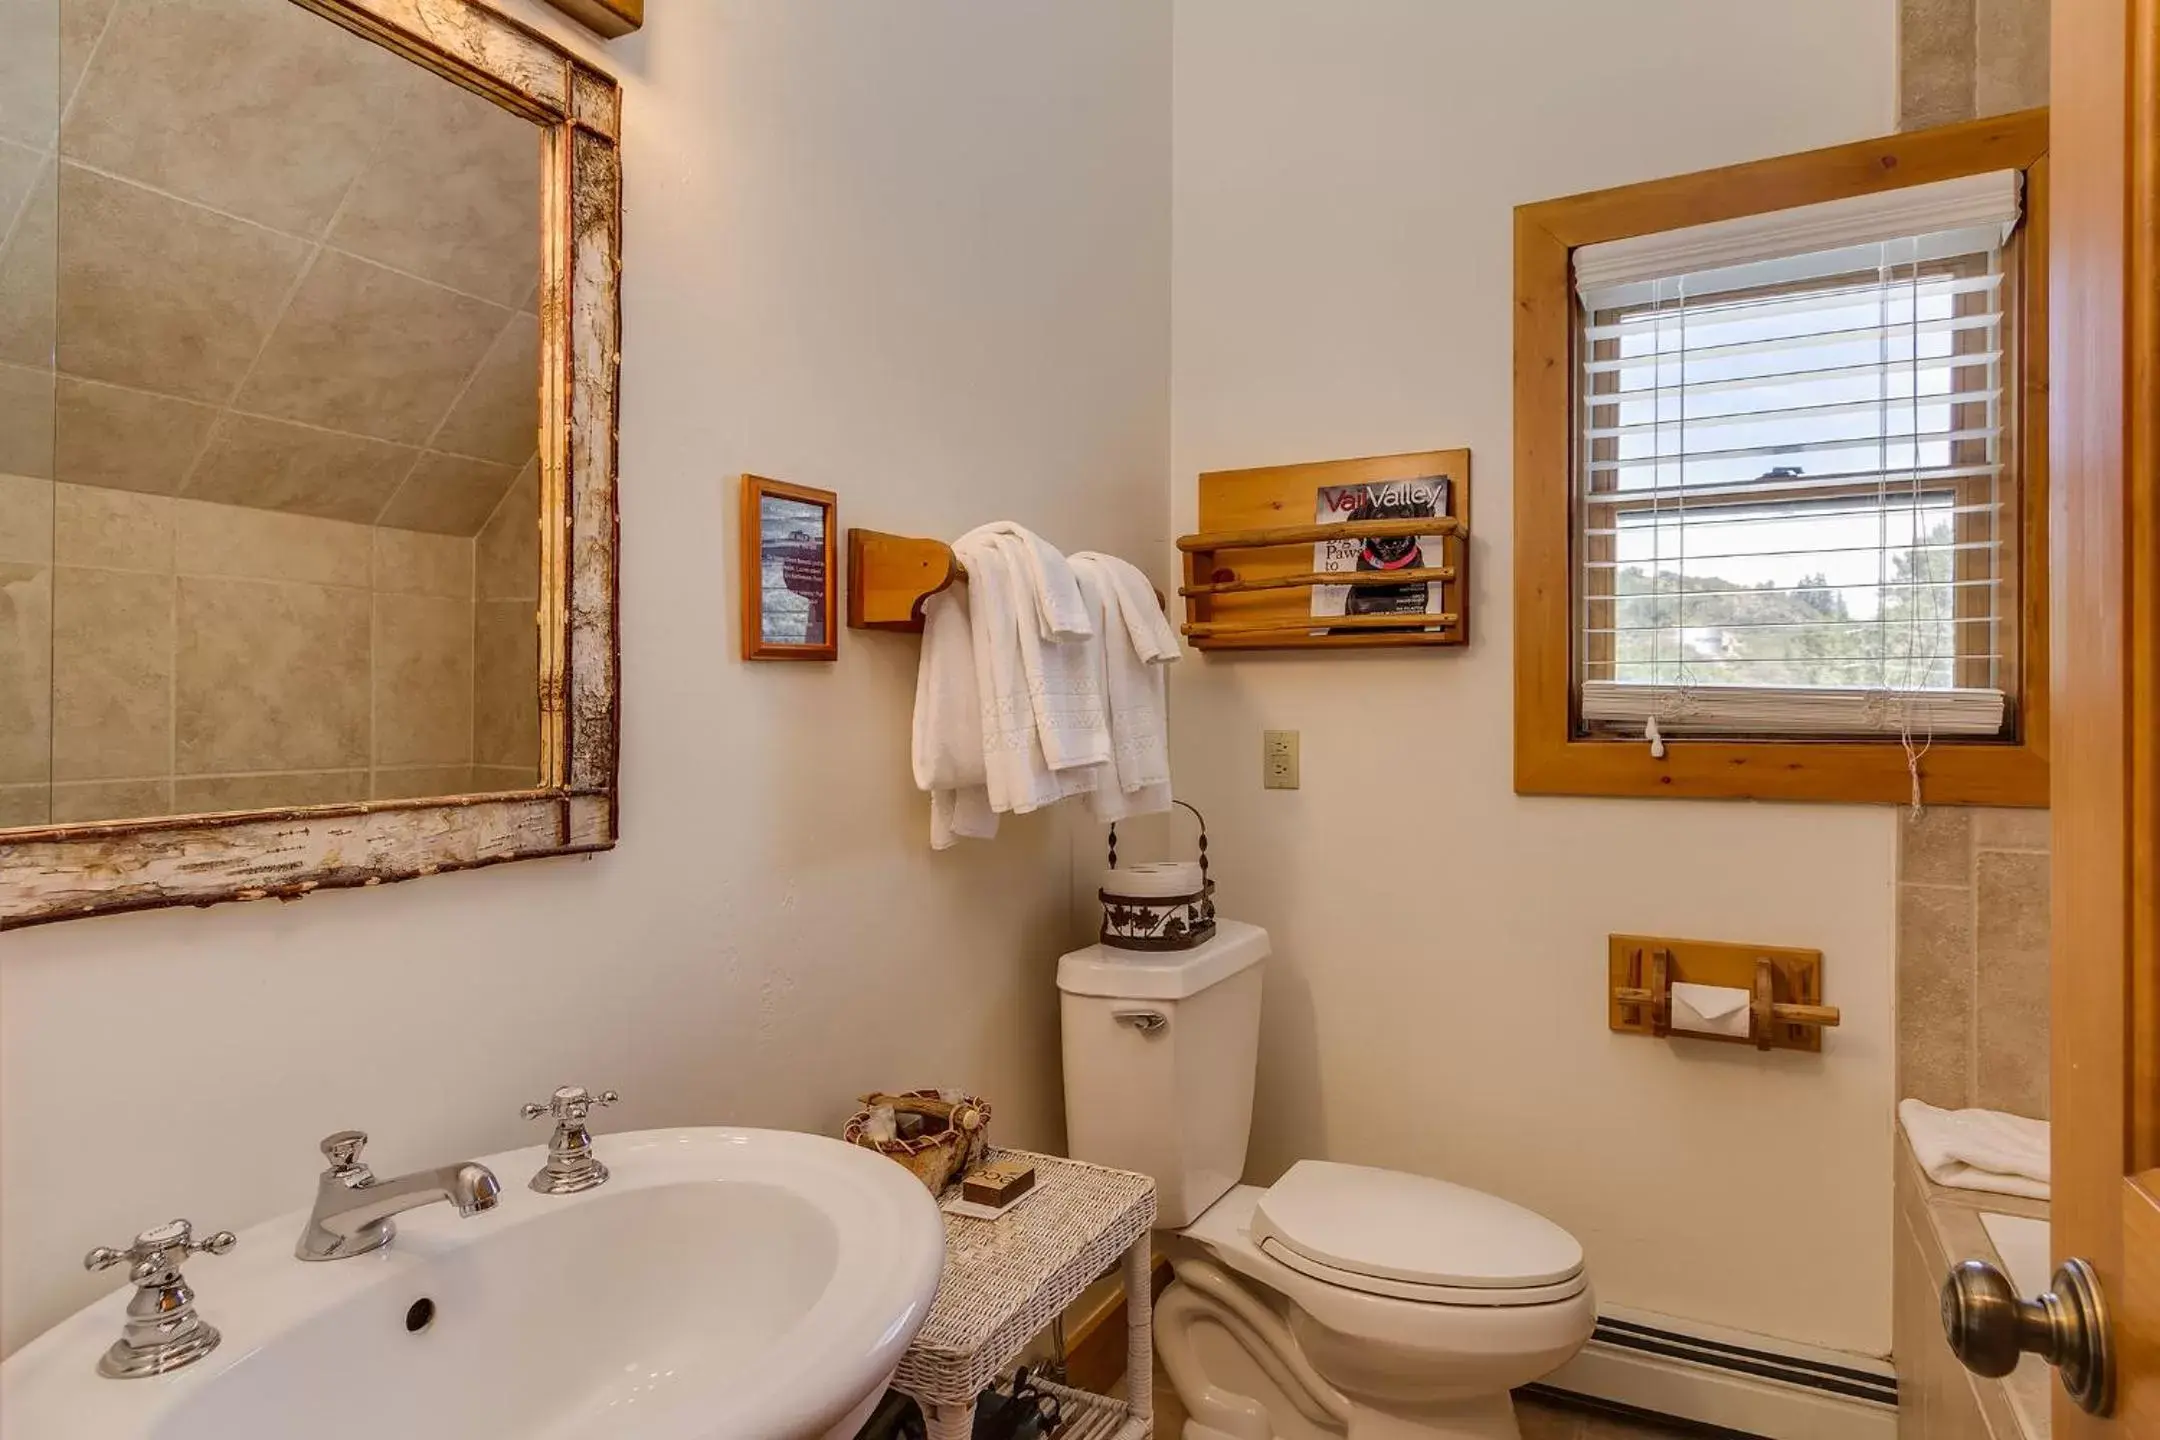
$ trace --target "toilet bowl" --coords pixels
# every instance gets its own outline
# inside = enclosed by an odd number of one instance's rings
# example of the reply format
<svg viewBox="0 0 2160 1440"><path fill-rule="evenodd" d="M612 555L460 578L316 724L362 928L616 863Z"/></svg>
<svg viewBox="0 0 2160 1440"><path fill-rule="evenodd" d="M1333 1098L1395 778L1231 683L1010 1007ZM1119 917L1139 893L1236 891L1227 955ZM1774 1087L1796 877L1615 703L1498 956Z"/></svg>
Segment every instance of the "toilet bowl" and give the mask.
<svg viewBox="0 0 2160 1440"><path fill-rule="evenodd" d="M1183 1440L1410 1440L1517 1440L1510 1390L1556 1370L1589 1339L1596 1309L1579 1244L1555 1223L1497 1197L1430 1177L1315 1160L1298 1161L1271 1187L1240 1185L1251 1119L1265 931L1226 920L1210 942L1183 953L1127 952L1096 946L1064 957L1059 969L1069 1138L1074 1157L1150 1174L1158 1181L1158 1225L1176 1277L1155 1308L1155 1349L1189 1417Z"/></svg>

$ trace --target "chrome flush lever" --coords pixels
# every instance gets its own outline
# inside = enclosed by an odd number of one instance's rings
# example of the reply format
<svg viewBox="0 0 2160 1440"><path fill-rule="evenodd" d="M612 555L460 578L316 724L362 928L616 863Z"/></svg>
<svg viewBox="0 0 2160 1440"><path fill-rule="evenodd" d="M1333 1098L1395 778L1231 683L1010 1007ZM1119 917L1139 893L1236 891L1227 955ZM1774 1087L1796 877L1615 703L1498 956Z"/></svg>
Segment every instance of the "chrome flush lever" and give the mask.
<svg viewBox="0 0 2160 1440"><path fill-rule="evenodd" d="M200 1318L194 1306L195 1295L181 1271L182 1263L198 1252L221 1256L235 1247L236 1235L222 1230L199 1242L193 1239L190 1221L174 1220L139 1234L129 1248L97 1247L83 1258L86 1270L96 1271L127 1263L129 1280L137 1287L127 1306L123 1335L98 1359L97 1372L109 1378L144 1378L179 1369L211 1353L221 1341L220 1333Z"/></svg>
<svg viewBox="0 0 2160 1440"><path fill-rule="evenodd" d="M594 1106L613 1106L621 1097L612 1089L594 1095L582 1086L558 1087L548 1103L523 1105L521 1114L529 1120L552 1114L557 1123L550 1142L547 1162L528 1182L531 1189L541 1194L562 1195L578 1193L604 1184L610 1172L595 1156L586 1119Z"/></svg>

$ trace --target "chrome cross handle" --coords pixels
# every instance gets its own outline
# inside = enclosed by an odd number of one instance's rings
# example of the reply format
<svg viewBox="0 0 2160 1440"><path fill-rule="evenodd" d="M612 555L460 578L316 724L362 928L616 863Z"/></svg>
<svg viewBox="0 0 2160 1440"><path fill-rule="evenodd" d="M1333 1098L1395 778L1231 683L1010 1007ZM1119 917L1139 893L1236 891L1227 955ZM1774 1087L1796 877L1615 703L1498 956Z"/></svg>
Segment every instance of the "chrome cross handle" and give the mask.
<svg viewBox="0 0 2160 1440"><path fill-rule="evenodd" d="M193 1292L180 1268L194 1254L224 1255L238 1242L231 1231L218 1231L202 1241L194 1240L190 1221L176 1220L140 1233L129 1248L98 1247L85 1254L84 1267L94 1272L126 1263L129 1279L137 1288L127 1307L123 1335L98 1360L97 1371L108 1378L138 1378L165 1373L195 1362L215 1349L222 1336L196 1314Z"/></svg>
<svg viewBox="0 0 2160 1440"><path fill-rule="evenodd" d="M548 1102L524 1105L521 1112L524 1118L535 1119L545 1114L550 1114L560 1121L583 1121L594 1106L611 1106L619 1101L619 1094L612 1090L606 1090L595 1096L582 1086L565 1086L557 1088Z"/></svg>
<svg viewBox="0 0 2160 1440"><path fill-rule="evenodd" d="M593 1154L591 1135L585 1122L594 1106L613 1106L621 1097L611 1089L595 1095L582 1086L562 1086L546 1104L526 1104L520 1111L529 1120L552 1114L557 1123L550 1141L547 1162L528 1182L531 1189L541 1194L568 1195L594 1188L608 1180L608 1170Z"/></svg>

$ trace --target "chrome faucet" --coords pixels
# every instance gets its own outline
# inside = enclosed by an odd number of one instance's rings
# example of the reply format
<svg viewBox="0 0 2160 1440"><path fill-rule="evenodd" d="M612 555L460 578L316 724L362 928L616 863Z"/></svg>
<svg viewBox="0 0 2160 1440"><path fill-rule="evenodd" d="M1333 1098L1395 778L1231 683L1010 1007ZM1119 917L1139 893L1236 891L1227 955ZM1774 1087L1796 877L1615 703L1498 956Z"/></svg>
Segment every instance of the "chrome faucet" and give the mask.
<svg viewBox="0 0 2160 1440"><path fill-rule="evenodd" d="M547 1103L526 1104L520 1112L527 1120L551 1116L556 1120L546 1164L530 1178L529 1188L544 1195L573 1195L600 1185L610 1177L607 1167L594 1156L591 1136L586 1120L595 1106L612 1106L621 1099L615 1090L606 1090L596 1095L581 1086L560 1086Z"/></svg>
<svg viewBox="0 0 2160 1440"><path fill-rule="evenodd" d="M167 1373L188 1366L217 1348L221 1338L218 1331L198 1316L194 1293L180 1268L194 1254L225 1255L237 1242L231 1231L222 1231L196 1242L190 1221L178 1219L139 1234L129 1248L99 1247L86 1254L84 1268L95 1271L126 1264L130 1282L137 1287L127 1307L123 1334L97 1362L98 1373L109 1378L140 1378Z"/></svg>
<svg viewBox="0 0 2160 1440"><path fill-rule="evenodd" d="M331 1164L320 1176L315 1206L295 1252L305 1262L348 1258L381 1248L395 1237L394 1215L429 1203L448 1202L465 1218L492 1209L499 1203L500 1183L490 1169L470 1160L379 1182L359 1157L369 1137L363 1132L348 1130L329 1135L321 1143L321 1151Z"/></svg>

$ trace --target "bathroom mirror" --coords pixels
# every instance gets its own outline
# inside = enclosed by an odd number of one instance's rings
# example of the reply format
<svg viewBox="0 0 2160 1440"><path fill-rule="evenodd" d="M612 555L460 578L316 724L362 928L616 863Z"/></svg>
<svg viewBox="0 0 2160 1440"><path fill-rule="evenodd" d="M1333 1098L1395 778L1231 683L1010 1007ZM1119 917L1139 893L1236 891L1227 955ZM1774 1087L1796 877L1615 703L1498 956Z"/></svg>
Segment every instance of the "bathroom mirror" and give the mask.
<svg viewBox="0 0 2160 1440"><path fill-rule="evenodd" d="M120 909L282 895L608 846L615 836L615 454L620 98L615 82L475 0L0 0L10 51L0 63L0 928Z"/></svg>

